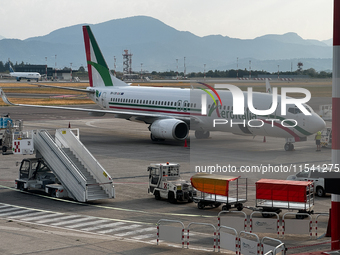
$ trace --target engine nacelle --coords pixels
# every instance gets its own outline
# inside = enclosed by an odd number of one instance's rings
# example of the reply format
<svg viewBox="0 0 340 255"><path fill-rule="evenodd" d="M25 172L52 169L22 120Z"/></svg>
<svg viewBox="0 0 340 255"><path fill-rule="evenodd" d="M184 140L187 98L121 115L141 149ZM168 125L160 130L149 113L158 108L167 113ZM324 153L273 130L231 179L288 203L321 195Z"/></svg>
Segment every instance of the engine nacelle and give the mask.
<svg viewBox="0 0 340 255"><path fill-rule="evenodd" d="M150 128L150 130L152 134L155 138L162 139L170 139L183 140L187 138L189 131L188 125L184 122L180 120L174 119L161 119L153 122Z"/></svg>

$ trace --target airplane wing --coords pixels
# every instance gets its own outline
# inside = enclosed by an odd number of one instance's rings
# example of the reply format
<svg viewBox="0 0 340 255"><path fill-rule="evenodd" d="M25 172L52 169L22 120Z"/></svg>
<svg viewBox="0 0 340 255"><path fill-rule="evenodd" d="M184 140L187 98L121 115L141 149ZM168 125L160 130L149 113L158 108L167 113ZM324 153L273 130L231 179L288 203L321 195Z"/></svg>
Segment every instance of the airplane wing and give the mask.
<svg viewBox="0 0 340 255"><path fill-rule="evenodd" d="M6 95L3 91L1 87L0 88L0 95L3 101L7 104L13 106L35 107L36 108L46 108L63 110L67 110L87 112L107 114L113 114L117 116L115 117L134 120L145 121L148 123L152 123L154 120L164 118L168 118L172 119L173 118L182 120L186 122L186 123L190 123L190 120L193 120L200 121L194 117L190 116L186 117L187 116L174 115L172 116L160 114L145 113L141 113L125 111L106 110L102 109L93 109L77 108L57 106L34 105L22 104L16 104L9 101ZM82 92L90 92L91 94L91 91L86 90Z"/></svg>
<svg viewBox="0 0 340 255"><path fill-rule="evenodd" d="M62 89L75 91L89 93L93 94L95 93L94 89L92 92L92 90L82 89L75 88L63 87L48 85L42 84L32 83L28 85L34 85L42 87L46 87L53 88Z"/></svg>

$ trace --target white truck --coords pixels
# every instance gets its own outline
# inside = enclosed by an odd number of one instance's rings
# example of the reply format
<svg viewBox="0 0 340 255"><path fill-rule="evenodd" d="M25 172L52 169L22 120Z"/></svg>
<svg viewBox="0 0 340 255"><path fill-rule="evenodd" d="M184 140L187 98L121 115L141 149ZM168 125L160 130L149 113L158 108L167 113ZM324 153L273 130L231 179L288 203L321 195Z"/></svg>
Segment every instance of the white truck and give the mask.
<svg viewBox="0 0 340 255"><path fill-rule="evenodd" d="M332 171L328 168L321 168L318 167L314 168L307 168L298 173L294 175L287 176L287 180L302 181L313 181L314 183L314 188L316 195L320 197L325 196L325 182L324 178L333 178L337 177L340 173L338 173L339 169L338 168L333 171Z"/></svg>
<svg viewBox="0 0 340 255"><path fill-rule="evenodd" d="M56 177L43 160L39 158L29 158L27 159L23 159L20 166L19 173L19 178L15 180L15 184L16 188L25 191L29 189L35 189L42 190L53 197L57 197L60 198L64 197L68 197L67 191L60 183Z"/></svg>
<svg viewBox="0 0 340 255"><path fill-rule="evenodd" d="M196 190L192 186L190 182L185 180L181 179L180 174L180 165L178 164L170 163L166 163L152 164L148 167L149 175L148 192L154 195L156 200L164 199L168 199L171 203L175 203L178 201L182 201L193 202L193 197L196 196Z"/></svg>

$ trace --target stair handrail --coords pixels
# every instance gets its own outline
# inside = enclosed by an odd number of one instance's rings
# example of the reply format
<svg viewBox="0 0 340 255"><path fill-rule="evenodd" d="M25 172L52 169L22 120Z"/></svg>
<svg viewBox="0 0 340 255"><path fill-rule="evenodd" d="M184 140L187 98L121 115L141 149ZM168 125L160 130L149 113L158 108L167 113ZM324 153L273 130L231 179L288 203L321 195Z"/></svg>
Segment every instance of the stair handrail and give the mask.
<svg viewBox="0 0 340 255"><path fill-rule="evenodd" d="M55 134L56 138L60 144L66 148L70 148L70 149L76 156L91 174L96 181L104 190L108 194L110 198L114 196L114 188L112 178L102 166L95 158L74 133L74 132L79 133L79 128L71 129L66 129L57 129Z"/></svg>
<svg viewBox="0 0 340 255"><path fill-rule="evenodd" d="M81 173L77 167L70 159L61 149L56 143L52 136L46 131L48 130L40 130L36 132L39 135L36 137L40 137L47 145L53 152L56 157L58 158L73 177L81 186L83 188L84 192L83 194L78 194L78 198L76 194L72 194L76 191L73 188L72 190L65 184L65 180L63 180L60 178L58 170L54 169L53 169L57 176L59 180L68 191L72 191L70 193L79 201L85 202L87 199L87 191L86 180L85 176ZM39 154L42 154L41 150ZM45 162L48 164L49 166L49 162Z"/></svg>

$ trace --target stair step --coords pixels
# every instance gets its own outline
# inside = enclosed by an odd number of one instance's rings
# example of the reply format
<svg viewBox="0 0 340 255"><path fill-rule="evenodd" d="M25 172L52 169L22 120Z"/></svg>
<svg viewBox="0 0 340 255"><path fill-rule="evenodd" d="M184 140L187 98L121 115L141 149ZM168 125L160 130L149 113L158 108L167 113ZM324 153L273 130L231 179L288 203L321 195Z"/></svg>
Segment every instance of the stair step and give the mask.
<svg viewBox="0 0 340 255"><path fill-rule="evenodd" d="M108 195L102 195L100 196L88 196L88 201L92 200L107 199L109 198Z"/></svg>

